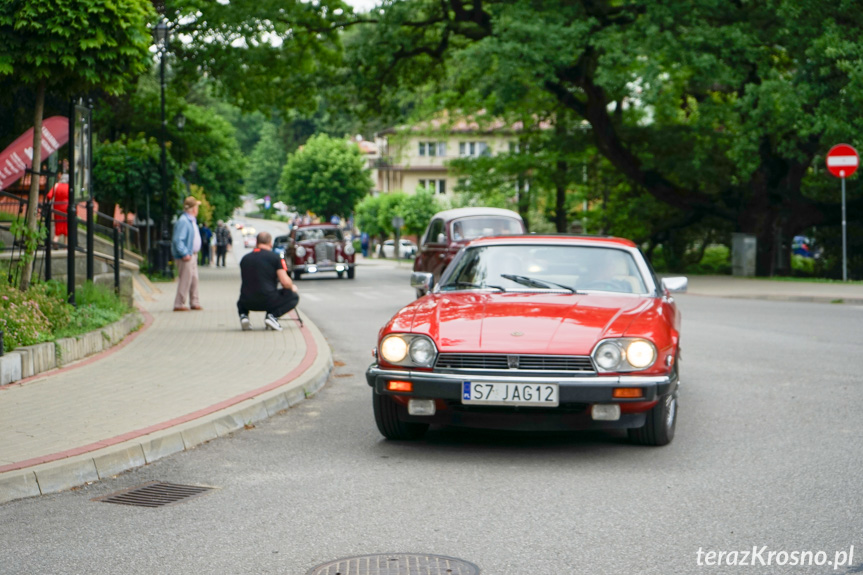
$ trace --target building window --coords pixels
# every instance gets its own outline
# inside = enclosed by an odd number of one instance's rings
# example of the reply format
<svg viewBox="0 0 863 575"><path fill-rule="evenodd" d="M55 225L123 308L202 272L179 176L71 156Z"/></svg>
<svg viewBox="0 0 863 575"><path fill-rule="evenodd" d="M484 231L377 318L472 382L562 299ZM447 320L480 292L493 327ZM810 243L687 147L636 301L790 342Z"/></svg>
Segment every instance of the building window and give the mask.
<svg viewBox="0 0 863 575"><path fill-rule="evenodd" d="M446 156L446 142L426 142L422 141L418 143L418 150L419 156L424 157Z"/></svg>
<svg viewBox="0 0 863 575"><path fill-rule="evenodd" d="M490 155L490 151L487 142L483 141L468 141L459 143L459 155L471 157L486 156Z"/></svg>
<svg viewBox="0 0 863 575"><path fill-rule="evenodd" d="M442 179L438 180L434 179L425 180L427 179L420 179L419 181L418 190L427 189L432 191L437 194L446 194L446 180Z"/></svg>

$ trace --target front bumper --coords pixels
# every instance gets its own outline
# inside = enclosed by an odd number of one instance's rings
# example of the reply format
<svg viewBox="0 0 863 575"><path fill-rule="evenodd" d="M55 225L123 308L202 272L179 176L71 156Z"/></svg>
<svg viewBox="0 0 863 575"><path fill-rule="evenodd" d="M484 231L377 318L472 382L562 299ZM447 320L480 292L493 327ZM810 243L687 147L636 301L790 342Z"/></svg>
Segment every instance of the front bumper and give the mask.
<svg viewBox="0 0 863 575"><path fill-rule="evenodd" d="M337 272L344 272L356 265L352 262L344 262L325 261L318 263L312 263L298 264L294 266L294 270L298 270L302 273Z"/></svg>
<svg viewBox="0 0 863 575"><path fill-rule="evenodd" d="M436 399L437 410L434 416L411 416L403 405L399 410L399 419L403 421L497 429L540 430L558 430L633 428L644 426L647 411L663 396L677 391L678 383L676 372L662 376L590 376L553 378L532 376L455 374L381 368L373 363L366 371L367 383L379 394L392 396L405 405L410 398ZM466 405L461 402L463 383L472 382L535 383L539 384L552 382L559 384L559 405L555 407L543 407ZM622 413L620 419L613 421L592 420L590 409L593 404L620 404ZM619 399L612 396L613 390L620 387L637 387L643 390L642 397L635 399ZM390 380L410 381L414 390L409 393L395 392L385 389Z"/></svg>

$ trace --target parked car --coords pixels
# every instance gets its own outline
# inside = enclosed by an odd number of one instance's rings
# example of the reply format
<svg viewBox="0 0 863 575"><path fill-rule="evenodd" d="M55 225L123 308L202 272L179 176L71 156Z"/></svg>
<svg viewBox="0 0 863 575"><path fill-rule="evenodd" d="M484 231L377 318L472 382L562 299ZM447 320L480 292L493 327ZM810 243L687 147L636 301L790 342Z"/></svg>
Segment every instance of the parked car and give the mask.
<svg viewBox="0 0 863 575"><path fill-rule="evenodd" d="M417 247L415 243L406 239L400 239L399 258L412 258L416 256L417 252ZM384 258L395 258L395 240L386 240L379 248Z"/></svg>
<svg viewBox="0 0 863 575"><path fill-rule="evenodd" d="M473 239L485 236L526 234L525 224L519 214L510 210L494 208L458 208L440 212L434 215L422 237L413 268L414 272L430 272L437 282L448 265L463 246Z"/></svg>
<svg viewBox="0 0 863 575"><path fill-rule="evenodd" d="M378 429L387 439L419 439L431 424L521 430L575 430L625 428L633 442L663 446L673 439L677 417L680 349L680 315L670 292L686 291L686 277L658 279L637 246L626 239L523 235L477 239L467 245L453 261L437 284L430 272L414 272L410 282L425 295L396 313L379 332L374 362L366 372Z"/></svg>
<svg viewBox="0 0 863 575"><path fill-rule="evenodd" d="M283 235L274 237L273 242L273 251L283 257L286 251L287 247L290 243L290 235Z"/></svg>
<svg viewBox="0 0 863 575"><path fill-rule="evenodd" d="M335 272L340 279L346 274L349 279L353 279L355 275L355 251L353 245L343 237L342 231L337 225L329 224L308 224L294 226L291 230L287 241L284 245L284 256L289 270L295 280L299 280L303 274L315 274L325 272Z"/></svg>
<svg viewBox="0 0 863 575"><path fill-rule="evenodd" d="M250 247L254 248L256 244L257 233L255 228L250 226L246 226L241 229L241 233L243 238L244 247L248 248Z"/></svg>

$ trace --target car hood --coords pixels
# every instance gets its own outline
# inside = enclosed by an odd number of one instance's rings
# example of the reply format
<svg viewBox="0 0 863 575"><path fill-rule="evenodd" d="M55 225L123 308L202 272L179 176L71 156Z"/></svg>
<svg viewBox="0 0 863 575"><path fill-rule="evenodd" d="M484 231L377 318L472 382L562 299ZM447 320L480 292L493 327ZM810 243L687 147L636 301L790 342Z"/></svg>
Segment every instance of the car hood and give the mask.
<svg viewBox="0 0 863 575"><path fill-rule="evenodd" d="M433 338L440 352L479 353L520 353L588 355L601 338L625 336L634 322L641 325L650 324L649 316L662 313L657 298L615 294L584 294L497 293L459 292L427 295L405 308L390 321L389 330L426 334Z"/></svg>

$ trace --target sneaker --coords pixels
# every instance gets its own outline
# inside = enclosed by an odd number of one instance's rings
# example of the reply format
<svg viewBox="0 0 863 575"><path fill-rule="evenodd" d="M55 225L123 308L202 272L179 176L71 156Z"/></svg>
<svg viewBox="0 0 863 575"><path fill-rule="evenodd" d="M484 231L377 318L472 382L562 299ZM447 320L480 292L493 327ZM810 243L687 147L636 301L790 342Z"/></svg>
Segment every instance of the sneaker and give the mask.
<svg viewBox="0 0 863 575"><path fill-rule="evenodd" d="M267 329L278 331L282 331L283 329L278 320L273 314L268 313L266 316L264 321Z"/></svg>
<svg viewBox="0 0 863 575"><path fill-rule="evenodd" d="M244 314L241 314L240 317L241 326L243 331L248 331L252 330L251 322L250 321L248 315Z"/></svg>

